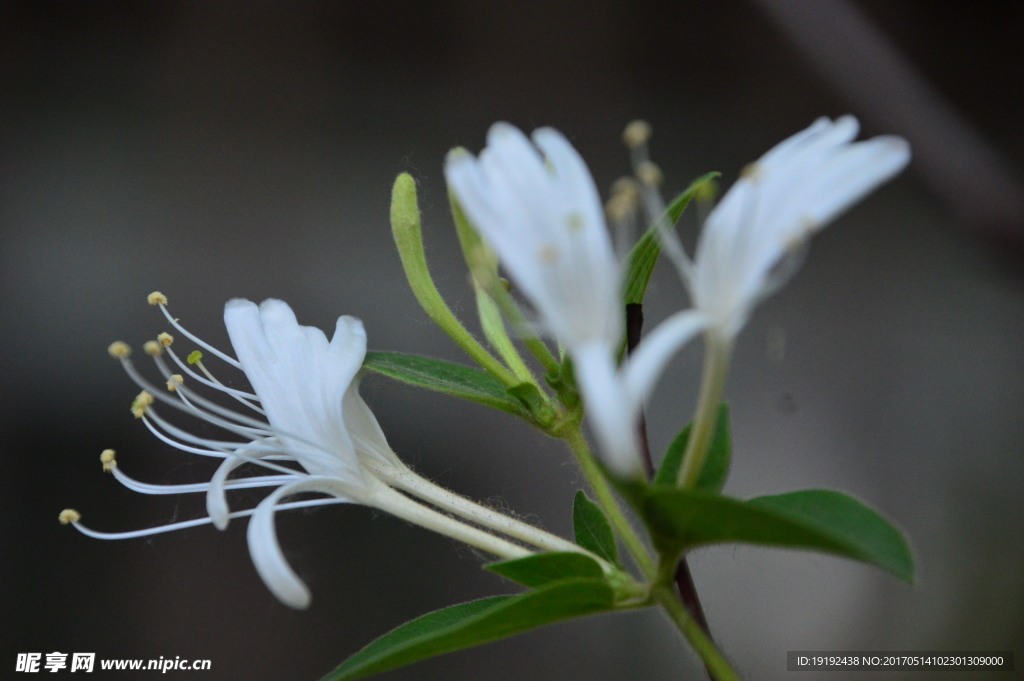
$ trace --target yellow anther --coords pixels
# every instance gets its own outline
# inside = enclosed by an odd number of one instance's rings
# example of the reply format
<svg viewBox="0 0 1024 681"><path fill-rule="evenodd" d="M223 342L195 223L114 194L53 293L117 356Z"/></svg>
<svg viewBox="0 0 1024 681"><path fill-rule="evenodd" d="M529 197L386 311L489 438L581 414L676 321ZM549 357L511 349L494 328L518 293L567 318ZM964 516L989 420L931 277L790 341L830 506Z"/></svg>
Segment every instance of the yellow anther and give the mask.
<svg viewBox="0 0 1024 681"><path fill-rule="evenodd" d="M635 201L630 197L622 193L613 195L605 205L605 210L610 220L614 223L621 223L628 219L635 208Z"/></svg>
<svg viewBox="0 0 1024 681"><path fill-rule="evenodd" d="M629 176L619 177L612 185L611 190L612 197L621 196L630 198L639 197L639 188L635 179Z"/></svg>
<svg viewBox="0 0 1024 681"><path fill-rule="evenodd" d="M644 161L638 165L636 170L638 179L645 185L655 187L660 186L663 180L663 175L661 170L658 165L651 161Z"/></svg>
<svg viewBox="0 0 1024 681"><path fill-rule="evenodd" d="M73 509L64 509L59 515L59 519L60 523L65 525L80 521L81 517L80 513Z"/></svg>
<svg viewBox="0 0 1024 681"><path fill-rule="evenodd" d="M115 450L111 449L106 449L101 453L100 460L103 466L103 472L110 472L116 465Z"/></svg>
<svg viewBox="0 0 1024 681"><path fill-rule="evenodd" d="M634 120L625 127L623 134L623 140L628 148L634 149L647 143L652 133L652 128L648 122L641 120Z"/></svg>
<svg viewBox="0 0 1024 681"><path fill-rule="evenodd" d="M177 386L183 385L183 376L179 374L174 374L167 382L167 389L172 392L175 391Z"/></svg>
<svg viewBox="0 0 1024 681"><path fill-rule="evenodd" d="M161 345L158 341L151 340L144 343L144 350L148 355L153 356L157 356L161 355L163 350Z"/></svg>
<svg viewBox="0 0 1024 681"><path fill-rule="evenodd" d="M168 301L167 297L159 291L154 291L147 296L147 300L150 305L167 305Z"/></svg>
<svg viewBox="0 0 1024 681"><path fill-rule="evenodd" d="M553 245L549 244L544 246L539 250L538 255L542 263L549 265L554 264L558 258L558 249Z"/></svg>
<svg viewBox="0 0 1024 681"><path fill-rule="evenodd" d="M173 342L173 338L169 333L163 332L157 335L157 340L161 345L165 347L169 347Z"/></svg>
<svg viewBox="0 0 1024 681"><path fill-rule="evenodd" d="M131 353L131 348L125 343L121 341L116 341L108 347L108 352L113 358L120 359L127 358Z"/></svg>
<svg viewBox="0 0 1024 681"><path fill-rule="evenodd" d="M146 412L149 406L153 405L154 397L148 392L144 390L139 393L133 401L131 408L131 413L137 418L141 418Z"/></svg>

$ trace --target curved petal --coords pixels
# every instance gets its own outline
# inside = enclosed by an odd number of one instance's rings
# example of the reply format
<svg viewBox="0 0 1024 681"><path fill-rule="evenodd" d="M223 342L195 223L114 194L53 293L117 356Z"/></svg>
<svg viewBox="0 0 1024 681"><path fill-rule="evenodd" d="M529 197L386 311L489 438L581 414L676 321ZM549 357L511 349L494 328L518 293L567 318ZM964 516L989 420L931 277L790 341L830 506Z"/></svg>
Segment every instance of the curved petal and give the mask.
<svg viewBox="0 0 1024 681"><path fill-rule="evenodd" d="M359 393L359 377L349 387L344 396L343 407L345 423L357 452L373 457L384 462L403 467L405 466L390 447L382 430L374 415Z"/></svg>
<svg viewBox="0 0 1024 681"><path fill-rule="evenodd" d="M641 404L653 388L668 362L680 348L708 326L708 320L700 311L691 309L675 313L663 321L650 333L645 337L626 361L622 370L625 391L631 403Z"/></svg>
<svg viewBox="0 0 1024 681"><path fill-rule="evenodd" d="M834 122L824 118L777 145L764 155L737 181L707 219L698 243L693 282L694 302L726 336L736 334L753 307L786 279L775 275L781 259L794 252L810 234L822 228L866 194L901 171L910 159L909 145L898 137L877 137L863 142L852 142L860 128L854 116L842 116ZM799 258L791 258L787 265L799 264Z"/></svg>
<svg viewBox="0 0 1024 681"><path fill-rule="evenodd" d="M245 464L252 462L251 458L243 458L239 456L228 456L218 467L208 484L206 502L207 511L210 518L215 527L220 530L225 530L229 523L231 512L226 499L226 487L239 487L239 481L235 480L229 485L228 476L232 471ZM275 476L278 485L294 481L286 476ZM255 454L252 458L262 458L265 454ZM245 452L245 448L240 448L236 453L241 454Z"/></svg>
<svg viewBox="0 0 1024 681"><path fill-rule="evenodd" d="M274 525L274 515L279 501L287 496L303 492L321 492L343 499L351 490L343 483L331 478L313 477L275 490L258 505L252 515L247 531L248 544L254 567L270 591L284 604L296 609L305 609L310 605L311 595L308 588L289 566L282 553L278 542Z"/></svg>
<svg viewBox="0 0 1024 681"><path fill-rule="evenodd" d="M573 363L576 379L582 393L589 425L599 441L601 458L619 476L625 478L635 478L643 475L643 464L641 460L637 428L637 420L640 404L630 401L616 371L613 349L601 343L592 343L577 349L573 356Z"/></svg>

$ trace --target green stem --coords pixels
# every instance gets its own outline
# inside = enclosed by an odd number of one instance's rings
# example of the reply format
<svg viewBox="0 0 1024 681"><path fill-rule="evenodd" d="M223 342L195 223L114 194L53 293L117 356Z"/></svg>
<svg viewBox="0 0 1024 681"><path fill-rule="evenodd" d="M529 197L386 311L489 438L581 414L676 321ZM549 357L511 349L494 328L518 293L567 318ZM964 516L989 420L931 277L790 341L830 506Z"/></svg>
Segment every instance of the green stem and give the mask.
<svg viewBox="0 0 1024 681"><path fill-rule="evenodd" d="M692 489L696 484L705 461L714 433L731 353L731 342L711 330L705 334L705 357L702 383L692 429L678 474L677 483L685 489Z"/></svg>
<svg viewBox="0 0 1024 681"><path fill-rule="evenodd" d="M578 461L610 523L614 527L648 581L653 581L657 575L657 567L646 547L622 511L605 477L577 425L565 438Z"/></svg>
<svg viewBox="0 0 1024 681"><path fill-rule="evenodd" d="M698 624L687 612L684 606L668 586L660 585L653 590L653 596L664 609L677 627L700 656L709 670L717 681L739 681L739 677Z"/></svg>

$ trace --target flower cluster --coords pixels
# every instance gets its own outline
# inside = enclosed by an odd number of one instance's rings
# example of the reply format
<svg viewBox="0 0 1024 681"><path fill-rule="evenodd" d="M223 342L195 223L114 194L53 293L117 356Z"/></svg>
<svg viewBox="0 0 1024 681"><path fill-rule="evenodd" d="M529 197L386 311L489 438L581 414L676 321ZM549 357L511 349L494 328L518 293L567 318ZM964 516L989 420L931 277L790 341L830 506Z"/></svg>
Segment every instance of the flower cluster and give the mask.
<svg viewBox="0 0 1024 681"><path fill-rule="evenodd" d="M649 333L627 360L618 365L617 352L622 340L622 269L615 256L594 183L584 162L561 133L549 128L536 129L531 140L513 126L498 122L489 131L486 148L476 159L461 149L448 154L445 175L469 218L494 250L514 281L538 311L546 328L568 351L606 462L622 477L642 475L635 424L643 402L674 352L703 330L712 354L724 355L756 304L779 288L795 270L806 239L870 191L899 172L909 162L909 147L902 138L885 136L854 143L859 123L850 115L832 121L824 117L776 146L749 167L706 219L692 262L665 224L659 230L666 252L675 259L694 306L670 316ZM661 175L642 151L637 158L637 180L652 222L662 220L660 199L653 195ZM641 124L628 127L625 141L636 150L644 145L650 129Z"/></svg>

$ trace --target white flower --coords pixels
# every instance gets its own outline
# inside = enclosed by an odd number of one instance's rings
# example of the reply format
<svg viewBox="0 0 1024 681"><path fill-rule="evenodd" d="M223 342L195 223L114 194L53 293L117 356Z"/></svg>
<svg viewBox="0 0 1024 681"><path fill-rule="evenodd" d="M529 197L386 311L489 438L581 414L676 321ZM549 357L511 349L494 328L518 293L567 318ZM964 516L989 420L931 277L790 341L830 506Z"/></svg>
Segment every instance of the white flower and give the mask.
<svg viewBox="0 0 1024 681"><path fill-rule="evenodd" d="M543 325L562 343L570 354L593 428L600 439L605 461L622 476L633 476L642 471L635 425L641 401L614 365L624 328L621 289L622 273L610 241L598 192L583 160L563 136L549 127L534 131L532 144L518 128L498 122L488 132L488 145L477 159L461 149L451 152L446 160L445 175L467 216L499 256L501 262L540 314Z"/></svg>
<svg viewBox="0 0 1024 681"><path fill-rule="evenodd" d="M898 174L910 160L909 144L900 137L882 136L854 143L859 124L853 116L844 116L834 121L821 117L809 127L777 145L749 167L710 214L701 233L689 283L695 307L707 316L709 325L727 338L733 338L745 323L753 307L784 284L794 270L806 240L879 185Z"/></svg>
<svg viewBox="0 0 1024 681"><path fill-rule="evenodd" d="M106 539L138 537L208 523L224 529L231 518L251 515L247 538L254 565L268 587L283 603L299 609L309 606L310 592L285 561L277 541L272 518L277 510L349 501L375 507L505 558L528 556L532 551L435 511L392 489L398 487L450 512L547 550L581 550L575 545L460 498L412 473L392 451L372 413L359 394L357 375L366 353L366 334L359 319L341 316L330 342L319 328L299 326L292 310L283 301L267 300L259 307L246 300L234 299L225 306L225 322L237 360L196 338L171 318L161 293L149 296L177 330L221 359L244 372L255 392L251 393L227 387L213 376L199 358L182 361L170 347L174 340L166 333L144 346L167 381L168 391L158 390L139 373L129 358L129 347L118 341L109 350L143 389L131 410L157 438L185 452L224 459L208 484L156 485L135 481L121 470L111 449L101 455L102 466L130 489L149 494L206 493L208 517L134 532L101 533L82 526L78 513L70 509L61 514L61 522L74 524L83 534ZM157 400L241 437L241 441L221 440L195 436L163 419L152 405ZM232 397L266 420L240 414L207 400L188 387L182 375L174 375L161 356L165 353L193 380ZM228 489L276 487L256 508L231 512L225 495ZM230 479L231 472L247 464L262 468L266 474ZM282 504L283 498L310 491L327 497Z"/></svg>
<svg viewBox="0 0 1024 681"><path fill-rule="evenodd" d="M622 476L636 476L641 470L635 424L644 399L675 352L703 329L728 344L740 329L754 306L784 283L798 265L796 255L808 236L904 167L910 158L908 144L898 137L883 137L852 144L858 128L855 118L845 116L834 122L824 118L776 146L749 168L708 217L698 244L696 262L690 263L676 242L666 251L683 259L679 264L695 307L670 316L648 334L621 367L615 368L615 351L621 342L623 310L620 288L622 277L602 215L599 198L584 162L559 132L546 128L535 131L533 140L546 157L542 158L522 133L507 124L497 123L488 133L488 146L477 160L462 150L449 154L445 175L470 219L498 254L507 270L541 314L544 323L571 354L592 426L600 440L606 462Z"/></svg>
<svg viewBox="0 0 1024 681"><path fill-rule="evenodd" d="M539 312L548 330L566 346L576 348L590 343L619 344L623 327L623 316L620 309L620 269L609 240L598 193L584 161L562 135L549 127L533 131L533 141L545 155L543 159L522 132L507 123L497 123L488 131L488 146L476 160L465 150L452 151L446 160L445 175L467 214L501 258L503 264Z"/></svg>

